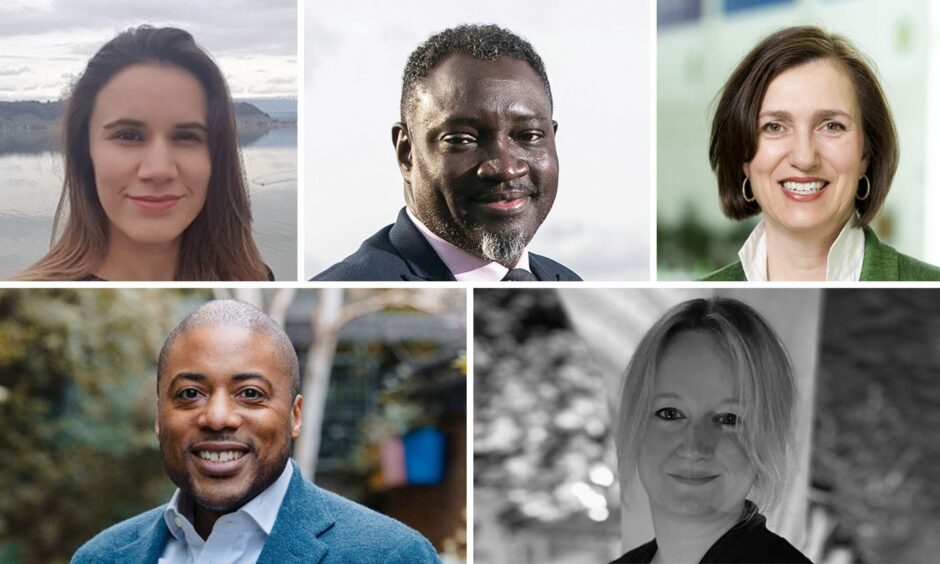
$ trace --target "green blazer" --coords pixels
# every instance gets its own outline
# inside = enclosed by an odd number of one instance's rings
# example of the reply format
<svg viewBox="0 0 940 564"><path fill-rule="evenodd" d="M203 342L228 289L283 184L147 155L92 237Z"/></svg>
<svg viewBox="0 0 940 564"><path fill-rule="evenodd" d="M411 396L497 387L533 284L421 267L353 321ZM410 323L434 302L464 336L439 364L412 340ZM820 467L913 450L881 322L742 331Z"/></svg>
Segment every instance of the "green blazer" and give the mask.
<svg viewBox="0 0 940 564"><path fill-rule="evenodd" d="M860 281L940 281L940 268L930 265L898 252L890 246L881 242L869 227L865 225L864 230L865 237L864 256L860 277ZM704 277L700 281L747 281L746 275L739 260Z"/></svg>

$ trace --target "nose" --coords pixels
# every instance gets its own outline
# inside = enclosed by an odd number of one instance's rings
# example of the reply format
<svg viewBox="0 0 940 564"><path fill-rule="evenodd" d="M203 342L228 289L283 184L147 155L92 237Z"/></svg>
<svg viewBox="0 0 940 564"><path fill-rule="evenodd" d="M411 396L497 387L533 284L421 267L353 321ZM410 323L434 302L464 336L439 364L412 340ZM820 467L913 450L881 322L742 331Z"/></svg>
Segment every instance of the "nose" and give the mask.
<svg viewBox="0 0 940 564"><path fill-rule="evenodd" d="M691 459L701 459L710 457L714 452L717 439L717 430L713 428L708 422L691 423L685 430L677 454L681 457Z"/></svg>
<svg viewBox="0 0 940 564"><path fill-rule="evenodd" d="M220 391L212 394L208 399L196 423L202 428L216 431L220 431L228 429L237 429L241 423L241 417L238 412L237 408L231 400L225 393Z"/></svg>
<svg viewBox="0 0 940 564"><path fill-rule="evenodd" d="M794 136L790 153L790 164L795 168L802 170L811 170L817 166L819 162L815 138L812 131L805 131Z"/></svg>
<svg viewBox="0 0 940 564"><path fill-rule="evenodd" d="M175 178L177 171L177 164L172 149L167 143L157 140L145 147L138 170L138 175L141 179L156 182L164 182Z"/></svg>
<svg viewBox="0 0 940 564"><path fill-rule="evenodd" d="M504 182L525 176L530 172L527 162L523 159L518 158L513 154L508 141L501 140L493 143L488 159L480 163L477 170L477 175L480 179Z"/></svg>

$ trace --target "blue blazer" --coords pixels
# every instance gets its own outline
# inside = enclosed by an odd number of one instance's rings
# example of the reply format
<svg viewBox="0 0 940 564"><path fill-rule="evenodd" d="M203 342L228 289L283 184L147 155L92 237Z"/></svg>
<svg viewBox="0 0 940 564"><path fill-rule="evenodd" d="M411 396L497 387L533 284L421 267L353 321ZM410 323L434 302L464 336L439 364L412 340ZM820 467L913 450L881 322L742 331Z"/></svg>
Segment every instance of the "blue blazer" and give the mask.
<svg viewBox="0 0 940 564"><path fill-rule="evenodd" d="M274 525L258 560L258 564L311 563L440 563L432 544L420 534L397 521L321 488L304 479L297 464L292 461L294 471ZM83 545L72 558L72 563L156 563L164 551L170 532L164 521L165 504L108 528Z"/></svg>
<svg viewBox="0 0 940 564"><path fill-rule="evenodd" d="M457 281L452 274L402 208L395 223L384 228L362 243L359 249L353 254L314 277L311 281ZM546 257L529 253L530 268L539 281L581 281L577 274L560 264Z"/></svg>

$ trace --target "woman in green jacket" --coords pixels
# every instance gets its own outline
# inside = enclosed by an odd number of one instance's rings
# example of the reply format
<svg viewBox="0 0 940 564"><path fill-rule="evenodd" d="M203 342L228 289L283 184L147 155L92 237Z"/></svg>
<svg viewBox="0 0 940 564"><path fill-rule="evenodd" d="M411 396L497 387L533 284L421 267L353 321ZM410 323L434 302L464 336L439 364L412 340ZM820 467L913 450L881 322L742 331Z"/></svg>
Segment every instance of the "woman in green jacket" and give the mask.
<svg viewBox="0 0 940 564"><path fill-rule="evenodd" d="M731 219L743 219L762 213L763 217L739 252L740 260L705 277L707 281L793 281L940 280L940 269L901 254L878 239L869 225L884 203L897 167L899 155L897 135L891 113L876 75L856 48L845 38L811 26L785 28L766 37L738 65L721 92L711 130L710 163L717 177L722 211Z"/></svg>

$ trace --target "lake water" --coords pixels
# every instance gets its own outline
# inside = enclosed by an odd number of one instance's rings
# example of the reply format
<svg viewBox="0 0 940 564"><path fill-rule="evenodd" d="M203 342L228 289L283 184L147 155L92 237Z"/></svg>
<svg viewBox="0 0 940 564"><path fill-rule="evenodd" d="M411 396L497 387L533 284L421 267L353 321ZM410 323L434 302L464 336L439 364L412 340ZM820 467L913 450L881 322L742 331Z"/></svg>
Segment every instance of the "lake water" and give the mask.
<svg viewBox="0 0 940 564"><path fill-rule="evenodd" d="M53 215L61 192L64 166L54 131L0 131L0 281L21 271L48 251ZM239 133L239 140L251 197L255 239L264 260L274 272L277 280L297 281L297 134L294 126Z"/></svg>

